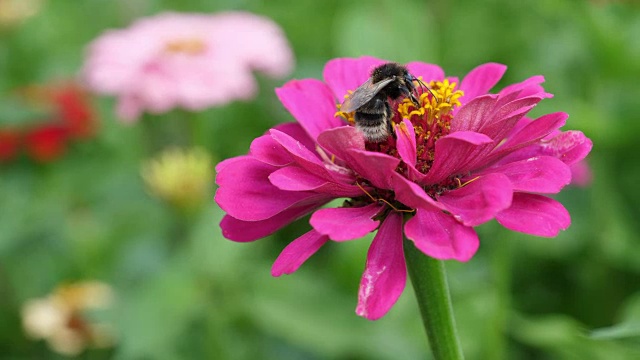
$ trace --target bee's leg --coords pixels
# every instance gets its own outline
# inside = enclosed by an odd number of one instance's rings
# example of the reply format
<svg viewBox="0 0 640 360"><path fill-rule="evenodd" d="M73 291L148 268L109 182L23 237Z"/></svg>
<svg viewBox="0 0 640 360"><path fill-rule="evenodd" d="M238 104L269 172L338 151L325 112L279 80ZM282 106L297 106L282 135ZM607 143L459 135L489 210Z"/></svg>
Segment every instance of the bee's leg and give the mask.
<svg viewBox="0 0 640 360"><path fill-rule="evenodd" d="M417 108L421 107L420 106L420 104L418 100L412 92L405 86L401 86L400 89L406 97L408 97Z"/></svg>

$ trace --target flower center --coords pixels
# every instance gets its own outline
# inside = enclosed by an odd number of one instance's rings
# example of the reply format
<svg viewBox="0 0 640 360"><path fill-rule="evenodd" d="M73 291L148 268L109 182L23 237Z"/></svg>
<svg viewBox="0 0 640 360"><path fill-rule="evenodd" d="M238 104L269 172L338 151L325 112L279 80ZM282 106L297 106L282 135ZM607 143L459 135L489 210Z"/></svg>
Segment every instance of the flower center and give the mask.
<svg viewBox="0 0 640 360"><path fill-rule="evenodd" d="M394 110L391 119L394 128L398 126L404 127L403 119L408 119L414 127L417 153L416 169L425 175L433 164L435 153L435 142L440 138L449 134L451 122L453 118L452 110L460 104L459 98L464 95L461 90L456 90L457 84L446 79L442 81L432 81L428 84L430 91L418 87L420 107L416 106L409 98L405 98L401 101L391 103ZM367 150L385 153L400 159L396 146L396 139L390 135L386 141L376 143L370 142L365 143ZM336 116L341 116L351 124L355 123L354 112L348 113L337 111ZM397 170L404 174L406 170L406 164L402 163ZM350 91L344 98L349 97L352 92Z"/></svg>
<svg viewBox="0 0 640 360"><path fill-rule="evenodd" d="M168 53L175 54L198 55L202 53L206 50L206 44L202 40L194 38L187 38L183 39L172 40L165 43L164 51Z"/></svg>

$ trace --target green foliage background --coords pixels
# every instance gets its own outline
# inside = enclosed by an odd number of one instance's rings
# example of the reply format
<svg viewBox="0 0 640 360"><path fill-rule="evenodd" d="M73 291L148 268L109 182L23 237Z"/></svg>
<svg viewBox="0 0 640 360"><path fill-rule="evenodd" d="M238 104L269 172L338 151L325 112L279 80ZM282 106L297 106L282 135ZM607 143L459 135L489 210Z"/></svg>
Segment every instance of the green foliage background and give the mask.
<svg viewBox="0 0 640 360"><path fill-rule="evenodd" d="M284 28L298 60L293 78L320 77L324 62L335 57L371 55L401 62L416 60L440 64L448 74L461 76L479 64L495 60L510 67L500 86L540 73L548 79L544 87L556 97L541 102L534 115L563 110L571 115L566 128L583 130L595 143L589 161L595 177L589 189L568 188L558 197L572 214L573 225L554 240L508 232L493 222L480 227L481 247L476 257L466 264L446 263L462 342L468 359L640 359L640 208L638 138L640 127L640 7L633 1L526 0L522 1L397 1L107 0L49 0L41 13L15 28L0 32L0 98L16 87L78 75L86 44L106 29L125 27L136 18L168 10L204 12L238 9L270 16ZM304 220L267 239L246 245L223 240L218 225L223 213L211 200L202 212L184 219L146 192L140 174L141 163L169 144L184 144L184 112L177 111L127 127L113 117L113 99L96 99L102 121L97 139L74 146L61 161L39 166L26 160L0 167L0 359L60 358L42 343L28 340L21 329L19 310L26 299L44 296L62 282L96 278L113 285L118 295L117 305L107 316L119 331L119 344L111 350L90 350L81 356L88 359L418 359L430 357L410 286L390 313L379 321L369 322L354 315L358 286L370 238L342 244L328 244L294 275L272 279L269 268L282 247L309 227ZM261 78L258 99L190 115L199 128L198 141L218 160L246 153L251 140L275 124L292 120L276 99L273 88L285 82ZM11 108L0 111L0 123L10 120ZM149 149L148 138L163 139Z"/></svg>

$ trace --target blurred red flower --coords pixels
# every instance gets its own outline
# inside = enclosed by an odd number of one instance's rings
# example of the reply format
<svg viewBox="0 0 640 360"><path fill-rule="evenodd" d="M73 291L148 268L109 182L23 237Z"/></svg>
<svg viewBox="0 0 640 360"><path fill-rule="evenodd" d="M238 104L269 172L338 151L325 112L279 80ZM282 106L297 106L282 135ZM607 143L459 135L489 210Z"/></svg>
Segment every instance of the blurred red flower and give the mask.
<svg viewBox="0 0 640 360"><path fill-rule="evenodd" d="M0 127L0 162L7 162L13 160L23 149L31 159L40 162L50 162L65 154L69 140L84 140L95 136L97 128L97 119L85 91L75 83L68 82L49 85L25 87L17 92L23 103L30 107L44 109L46 113L44 118L46 120L19 127Z"/></svg>
<svg viewBox="0 0 640 360"><path fill-rule="evenodd" d="M17 131L10 129L0 129L0 162L7 161L14 158L18 152L19 145L20 139L20 135Z"/></svg>
<svg viewBox="0 0 640 360"><path fill-rule="evenodd" d="M51 99L55 105L58 119L63 123L70 138L79 139L85 139L93 137L96 131L97 119L91 107L85 92L75 84L69 84L56 88L54 88L51 95Z"/></svg>
<svg viewBox="0 0 640 360"><path fill-rule="evenodd" d="M58 124L44 124L26 132L24 136L24 145L29 156L35 160L41 162L48 162L56 159L60 157L65 153L67 146L68 130L65 126Z"/></svg>

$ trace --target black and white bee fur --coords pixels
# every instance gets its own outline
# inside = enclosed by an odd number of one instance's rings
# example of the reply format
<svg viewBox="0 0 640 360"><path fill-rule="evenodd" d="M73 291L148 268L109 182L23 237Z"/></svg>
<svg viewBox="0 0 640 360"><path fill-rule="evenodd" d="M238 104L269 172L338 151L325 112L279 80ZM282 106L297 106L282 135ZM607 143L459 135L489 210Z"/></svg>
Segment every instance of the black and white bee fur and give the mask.
<svg viewBox="0 0 640 360"><path fill-rule="evenodd" d="M394 101L407 96L417 107L421 106L415 95L416 88L413 82L419 80L408 72L407 68L396 63L385 63L373 69L370 78L356 89L341 105L340 111L347 113L354 112L355 127L363 133L366 141L375 143L385 141L392 132L391 118L393 113L389 101L390 99Z"/></svg>

